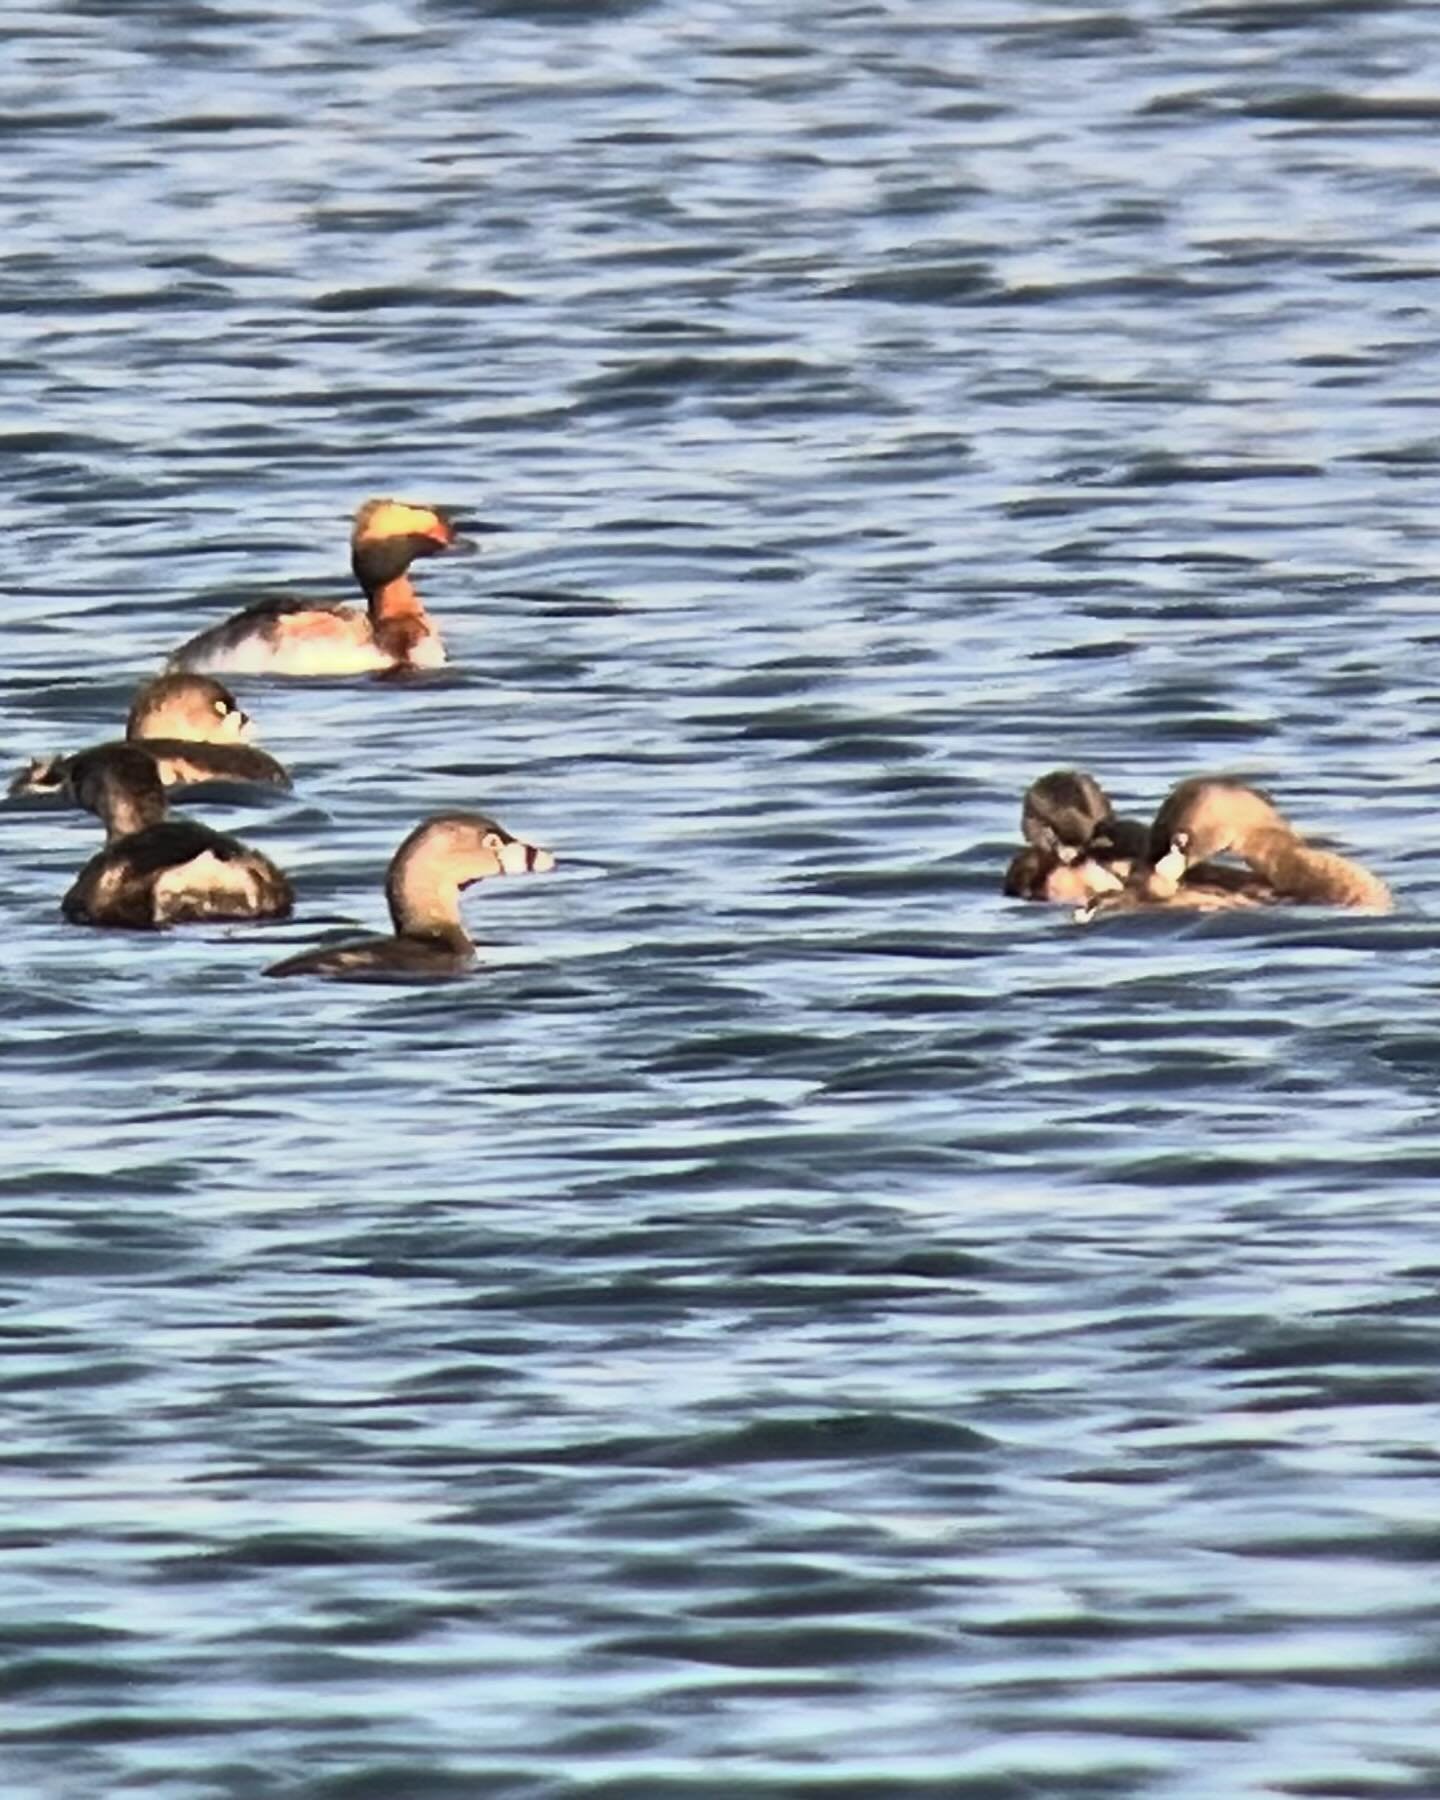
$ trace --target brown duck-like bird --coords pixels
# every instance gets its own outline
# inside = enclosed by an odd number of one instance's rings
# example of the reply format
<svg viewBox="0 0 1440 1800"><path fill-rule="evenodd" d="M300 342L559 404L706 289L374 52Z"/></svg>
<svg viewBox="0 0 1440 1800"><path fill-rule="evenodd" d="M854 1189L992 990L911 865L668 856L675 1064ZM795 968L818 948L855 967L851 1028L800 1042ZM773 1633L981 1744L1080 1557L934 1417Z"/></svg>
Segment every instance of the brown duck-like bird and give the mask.
<svg viewBox="0 0 1440 1800"><path fill-rule="evenodd" d="M385 889L395 933L300 953L263 971L270 976L315 975L355 979L433 979L462 975L475 964L475 947L462 922L459 904L460 890L486 877L549 871L556 861L550 852L513 837L491 819L477 813L459 812L436 816L421 823L403 841L389 865Z"/></svg>
<svg viewBox="0 0 1440 1800"><path fill-rule="evenodd" d="M1094 777L1084 771L1057 770L1040 777L1027 789L1022 806L1021 830L1027 845L1014 856L1006 872L1003 889L1007 895L1030 900L1078 904L1102 894L1118 891L1136 863L1143 860L1148 846L1148 830L1138 821L1116 817L1108 797Z"/></svg>
<svg viewBox="0 0 1440 1800"><path fill-rule="evenodd" d="M1281 814L1269 797L1246 783L1203 777L1180 782L1161 806L1151 831L1151 857L1157 868L1168 857L1182 859L1186 871L1212 857L1231 852L1240 857L1283 901L1385 910L1394 904L1387 884L1350 858L1309 845Z"/></svg>
<svg viewBox="0 0 1440 1800"><path fill-rule="evenodd" d="M271 917L289 914L294 900L290 882L267 857L227 835L191 821L167 818L164 791L154 758L138 744L118 744L84 752L70 763L69 782L77 802L103 819L108 842L85 866L62 901L62 912L71 923L149 930L184 921Z"/></svg>
<svg viewBox="0 0 1440 1800"><path fill-rule="evenodd" d="M278 761L250 742L252 722L228 689L210 677L183 673L160 676L144 684L136 694L127 722L125 742L141 743L155 761L162 781L166 787L218 781L289 788L291 779ZM58 754L34 759L8 783L10 797L68 793L67 775L75 756Z"/></svg>
<svg viewBox="0 0 1440 1800"><path fill-rule="evenodd" d="M260 602L197 635L171 655L167 666L171 671L189 670L322 676L437 667L445 661L444 646L408 574L415 558L471 547L445 515L431 507L383 497L365 502L356 513L351 539L351 568L367 600L365 612L346 604L287 599Z"/></svg>
<svg viewBox="0 0 1440 1800"><path fill-rule="evenodd" d="M1162 805L1151 829L1149 864L1119 895L1102 897L1091 907L1091 916L1157 906L1219 907L1285 903L1320 904L1388 912L1393 902L1386 883L1347 857L1309 845L1262 792L1247 783L1222 778L1195 777L1179 783ZM1208 860L1231 852L1248 865L1241 871Z"/></svg>

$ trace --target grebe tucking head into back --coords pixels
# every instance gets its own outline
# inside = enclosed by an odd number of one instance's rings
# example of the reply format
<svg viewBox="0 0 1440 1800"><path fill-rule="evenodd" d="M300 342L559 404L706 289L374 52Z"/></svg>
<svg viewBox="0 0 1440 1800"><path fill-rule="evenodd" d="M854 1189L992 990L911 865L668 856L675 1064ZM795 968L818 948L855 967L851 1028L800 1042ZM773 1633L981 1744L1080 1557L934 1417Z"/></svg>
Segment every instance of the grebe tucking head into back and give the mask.
<svg viewBox="0 0 1440 1800"><path fill-rule="evenodd" d="M1095 900L1086 916L1165 907L1216 909L1229 907L1297 903L1324 904L1387 911L1393 903L1388 888L1379 878L1344 856L1312 847L1299 835L1265 794L1247 783L1227 778L1195 777L1179 783L1162 804L1152 827L1148 862L1121 894ZM1230 852L1239 856L1248 867L1240 869L1207 860Z"/></svg>
<svg viewBox="0 0 1440 1800"><path fill-rule="evenodd" d="M433 979L463 974L475 963L475 948L460 918L459 891L482 878L550 871L556 862L551 852L517 839L486 816L460 811L422 821L403 841L388 867L385 890L395 933L300 953L264 970L265 975L280 977L309 974L356 979L375 978Z"/></svg>
<svg viewBox="0 0 1440 1800"><path fill-rule="evenodd" d="M142 685L134 699L127 719L126 742L142 743L156 761L162 782L167 786L219 780L284 787L291 785L288 774L275 759L251 743L253 724L229 690L211 677L188 673L163 675ZM67 773L74 758L63 754L34 759L8 783L11 797L68 793Z"/></svg>
<svg viewBox="0 0 1440 1800"><path fill-rule="evenodd" d="M355 516L351 537L351 569L367 600L366 612L341 603L314 603L297 599L260 602L189 640L168 659L168 669L304 675L334 675L437 667L445 661L444 646L408 574L416 558L470 548L447 516L436 508L388 498L365 501Z"/></svg>
<svg viewBox="0 0 1440 1800"><path fill-rule="evenodd" d="M1206 859L1232 851L1282 900L1389 911L1393 901L1386 883L1347 857L1310 846L1263 793L1249 784L1225 778L1197 777L1179 783L1163 803L1152 826L1150 853L1154 869L1189 872Z"/></svg>
<svg viewBox="0 0 1440 1800"><path fill-rule="evenodd" d="M86 864L62 901L62 914L73 923L150 930L180 921L281 916L290 912L294 897L289 881L268 858L227 835L192 821L167 818L164 790L154 757L138 744L123 743L83 752L71 761L67 778L77 801L104 821L107 845Z"/></svg>

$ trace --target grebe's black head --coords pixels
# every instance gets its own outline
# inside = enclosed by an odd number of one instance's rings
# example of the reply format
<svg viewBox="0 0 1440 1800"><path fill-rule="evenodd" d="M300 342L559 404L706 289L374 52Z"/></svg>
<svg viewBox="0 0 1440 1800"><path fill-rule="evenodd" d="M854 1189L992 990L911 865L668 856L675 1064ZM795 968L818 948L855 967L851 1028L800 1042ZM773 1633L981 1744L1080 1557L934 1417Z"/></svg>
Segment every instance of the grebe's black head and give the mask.
<svg viewBox="0 0 1440 1800"><path fill-rule="evenodd" d="M387 498L367 500L357 511L351 541L353 575L369 597L407 571L417 557L472 548L469 542L460 536L452 520L438 509Z"/></svg>

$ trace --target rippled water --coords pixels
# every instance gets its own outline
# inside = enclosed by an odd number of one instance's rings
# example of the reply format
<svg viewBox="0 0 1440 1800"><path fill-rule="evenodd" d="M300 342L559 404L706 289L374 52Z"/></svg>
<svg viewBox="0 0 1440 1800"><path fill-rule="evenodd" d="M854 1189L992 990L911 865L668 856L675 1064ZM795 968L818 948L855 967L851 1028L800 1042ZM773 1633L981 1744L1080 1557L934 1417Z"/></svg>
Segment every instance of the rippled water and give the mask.
<svg viewBox="0 0 1440 1800"><path fill-rule="evenodd" d="M1394 3L688 5L435 0L335 9L173 2L3 8L0 368L9 633L0 696L8 760L106 736L166 649L253 597L344 591L346 517L366 493L399 491L504 524L484 559L421 570L453 664L415 683L241 683L295 794L213 812L295 873L302 904L289 925L135 937L64 927L56 902L97 837L81 814L0 809L8 895L0 968L5 1476L0 1488L0 1773L16 1795L315 1800L1414 1796L1440 1794L1437 1555L1435 678L1437 81L1432 8ZM1025 783L1056 763L1089 766L1136 811L1197 769L1242 770L1393 882L1397 914L1136 919L1089 930L998 896ZM379 927L384 861L418 816L479 805L561 856L557 875L471 895L490 970L448 990L270 985L256 971L338 923Z"/></svg>

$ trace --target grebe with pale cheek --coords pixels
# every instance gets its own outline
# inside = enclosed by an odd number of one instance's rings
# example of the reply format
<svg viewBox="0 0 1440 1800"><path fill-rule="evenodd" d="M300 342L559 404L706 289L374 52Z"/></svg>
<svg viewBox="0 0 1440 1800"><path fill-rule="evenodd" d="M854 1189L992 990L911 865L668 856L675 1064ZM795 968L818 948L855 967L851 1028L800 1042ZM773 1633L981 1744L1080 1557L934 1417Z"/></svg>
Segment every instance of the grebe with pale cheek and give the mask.
<svg viewBox="0 0 1440 1800"><path fill-rule="evenodd" d="M136 694L127 720L125 741L142 744L154 759L166 787L221 780L234 783L289 788L291 779L278 761L250 742L253 724L229 690L211 677L187 673L160 676L144 684ZM8 783L10 797L68 794L67 774L76 756L59 754L34 759Z"/></svg>
<svg viewBox="0 0 1440 1800"><path fill-rule="evenodd" d="M460 890L486 878L548 872L556 863L551 852L516 838L483 814L459 812L435 816L416 827L398 848L387 872L386 894L395 933L300 953L263 971L268 976L316 975L334 978L422 980L454 977L470 971L476 960L475 947L460 918Z"/></svg>

